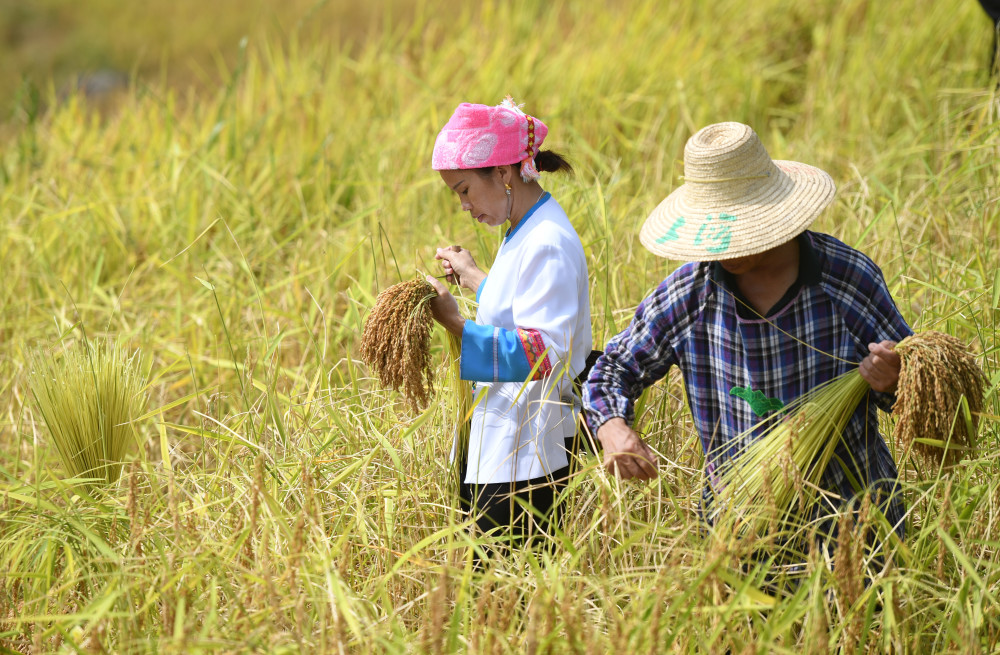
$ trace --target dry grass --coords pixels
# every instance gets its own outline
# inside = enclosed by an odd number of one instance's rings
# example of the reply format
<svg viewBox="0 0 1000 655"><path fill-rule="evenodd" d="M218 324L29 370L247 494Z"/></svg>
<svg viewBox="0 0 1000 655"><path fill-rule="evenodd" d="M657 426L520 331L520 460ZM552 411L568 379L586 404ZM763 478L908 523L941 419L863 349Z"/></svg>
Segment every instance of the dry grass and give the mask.
<svg viewBox="0 0 1000 655"><path fill-rule="evenodd" d="M417 409L426 407L433 392L433 373L430 354L430 338L433 320L427 300L436 294L432 286L422 279L415 279L396 284L381 292L365 322L359 349L360 356L375 374L381 385L401 392L411 407Z"/></svg>
<svg viewBox="0 0 1000 655"><path fill-rule="evenodd" d="M975 451L979 420L982 409L986 378L969 349L960 339L937 331L924 331L904 339L895 347L903 362L893 412L898 418L895 431L896 441L905 448L911 448L921 456L936 464L952 465Z"/></svg>

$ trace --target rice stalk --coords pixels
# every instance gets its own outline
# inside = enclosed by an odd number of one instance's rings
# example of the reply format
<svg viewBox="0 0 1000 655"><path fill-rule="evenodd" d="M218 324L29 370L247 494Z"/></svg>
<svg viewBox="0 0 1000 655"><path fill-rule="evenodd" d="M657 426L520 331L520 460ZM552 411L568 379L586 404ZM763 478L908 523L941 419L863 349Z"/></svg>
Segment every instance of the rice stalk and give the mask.
<svg viewBox="0 0 1000 655"><path fill-rule="evenodd" d="M380 293L364 324L360 347L360 357L376 376L382 386L401 392L412 409L421 409L426 407L433 392L433 373L430 354L430 338L433 319L427 300L437 295L433 287L422 278L396 283Z"/></svg>
<svg viewBox="0 0 1000 655"><path fill-rule="evenodd" d="M456 478L454 488L459 491L465 473L463 465L467 460L468 447L471 429L471 413L474 395L470 384L460 378L461 337L449 333L449 375L452 386L455 406L456 422L454 469L454 474Z"/></svg>
<svg viewBox="0 0 1000 655"><path fill-rule="evenodd" d="M911 449L935 464L951 466L975 451L980 414L983 406L985 376L967 346L958 338L936 331L925 331L902 340L895 348L901 359L901 370L893 412L897 417L894 438L905 449Z"/></svg>
<svg viewBox="0 0 1000 655"><path fill-rule="evenodd" d="M136 441L133 421L145 411L149 400L146 392L147 380L141 370L141 360L138 350L129 355L121 344L102 342L95 344L86 342L63 353L61 358L55 359L42 353L35 353L31 358L31 371L28 382L36 406L51 434L52 442L68 475L73 478L90 479L85 484L92 487L111 485L119 479L125 456Z"/></svg>

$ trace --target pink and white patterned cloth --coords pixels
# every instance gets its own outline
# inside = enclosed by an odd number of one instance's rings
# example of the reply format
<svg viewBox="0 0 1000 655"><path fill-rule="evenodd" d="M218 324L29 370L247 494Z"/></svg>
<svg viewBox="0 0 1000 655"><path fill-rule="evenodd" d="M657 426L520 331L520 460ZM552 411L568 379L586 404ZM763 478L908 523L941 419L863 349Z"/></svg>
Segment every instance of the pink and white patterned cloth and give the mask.
<svg viewBox="0 0 1000 655"><path fill-rule="evenodd" d="M521 177L527 182L538 179L539 175L534 160L548 131L547 126L540 120L523 112L520 107L508 96L499 106L465 103L460 104L437 137L433 151L432 169L439 170L471 169L521 163Z"/></svg>

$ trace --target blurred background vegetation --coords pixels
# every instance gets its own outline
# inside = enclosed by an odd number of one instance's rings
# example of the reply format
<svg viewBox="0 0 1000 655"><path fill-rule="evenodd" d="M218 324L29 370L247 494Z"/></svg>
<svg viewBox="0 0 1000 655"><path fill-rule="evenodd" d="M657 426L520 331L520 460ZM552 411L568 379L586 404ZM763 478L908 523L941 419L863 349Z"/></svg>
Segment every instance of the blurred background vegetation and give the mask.
<svg viewBox="0 0 1000 655"><path fill-rule="evenodd" d="M63 97L92 83L95 75L112 83L166 84L175 88L203 90L217 86L237 59L241 40L261 42L295 40L305 45L322 41L343 52L353 51L371 35L408 28L414 17L430 11L461 14L475 9L455 0L389 0L373 2L346 2L342 0L155 0L134 2L119 0L0 0L0 120L7 119L15 107L32 108L52 92Z"/></svg>
<svg viewBox="0 0 1000 655"><path fill-rule="evenodd" d="M65 95L97 72L111 72L142 83L165 82L181 89L215 87L235 61L240 41L296 41L303 45L325 42L341 53L355 50L371 36L406 32L416 16L436 15L444 25L465 25L480 19L482 4L453 0L380 0L376 2L349 2L342 0L158 0L131 2L119 0L0 0L0 104L6 117L11 106L52 89ZM768 4L775 17L762 46L773 62L790 64L807 55L818 26L811 24L817 13L831 23L834 15L847 10L854 15L854 30L920 30L919 25L942 20L940 40L912 44L917 48L950 49L957 45L982 54L975 61L984 77L991 40L991 21L973 0L943 3L933 12L873 4L869 13L868 3L823 1L808 9L791 0ZM692 1L679 14L692 20L714 13L719 20L738 20L741 6L715 2L703 9ZM574 15L580 12L569 3L555 2L556 14L565 17L564 37L573 40ZM961 44L950 43L945 35L954 30L967 35ZM622 42L619 47L648 47L640 41ZM612 11L617 3L613 0L594 0ZM663 17L674 20L679 12L669 11ZM969 81L958 76L956 85ZM655 22L656 15L643 18ZM630 3L621 5L627 13Z"/></svg>

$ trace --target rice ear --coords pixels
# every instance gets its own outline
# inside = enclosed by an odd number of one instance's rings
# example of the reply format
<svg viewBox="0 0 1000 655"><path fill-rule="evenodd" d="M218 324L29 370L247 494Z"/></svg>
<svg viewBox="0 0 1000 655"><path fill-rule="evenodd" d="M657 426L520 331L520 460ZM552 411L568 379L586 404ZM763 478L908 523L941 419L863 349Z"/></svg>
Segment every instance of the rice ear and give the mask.
<svg viewBox="0 0 1000 655"><path fill-rule="evenodd" d="M982 410L986 378L968 347L956 337L936 331L925 331L906 338L894 347L901 360L901 370L893 412L897 419L894 434L896 441L905 450L911 450L936 466L953 466L966 456L976 452L979 417Z"/></svg>
<svg viewBox="0 0 1000 655"><path fill-rule="evenodd" d="M393 285L380 293L364 324L359 351L361 359L374 373L382 386L401 392L412 409L426 408L433 393L433 373L430 354L430 340L433 318L427 301L437 294L432 286L422 277Z"/></svg>
<svg viewBox="0 0 1000 655"><path fill-rule="evenodd" d="M762 510L772 505L777 511L790 514L796 501L800 514L805 504L804 489L817 487L848 420L870 388L856 368L808 392L787 407L788 414L778 422L771 418L761 435L754 439L753 434L763 423L739 436L737 441L749 443L721 468L714 516L730 511L735 513L742 530L763 531ZM986 378L967 347L957 338L936 331L926 331L904 339L894 347L901 357L901 370L893 412L897 418L894 438L906 449L910 449L938 464L953 465L968 453L974 453Z"/></svg>

